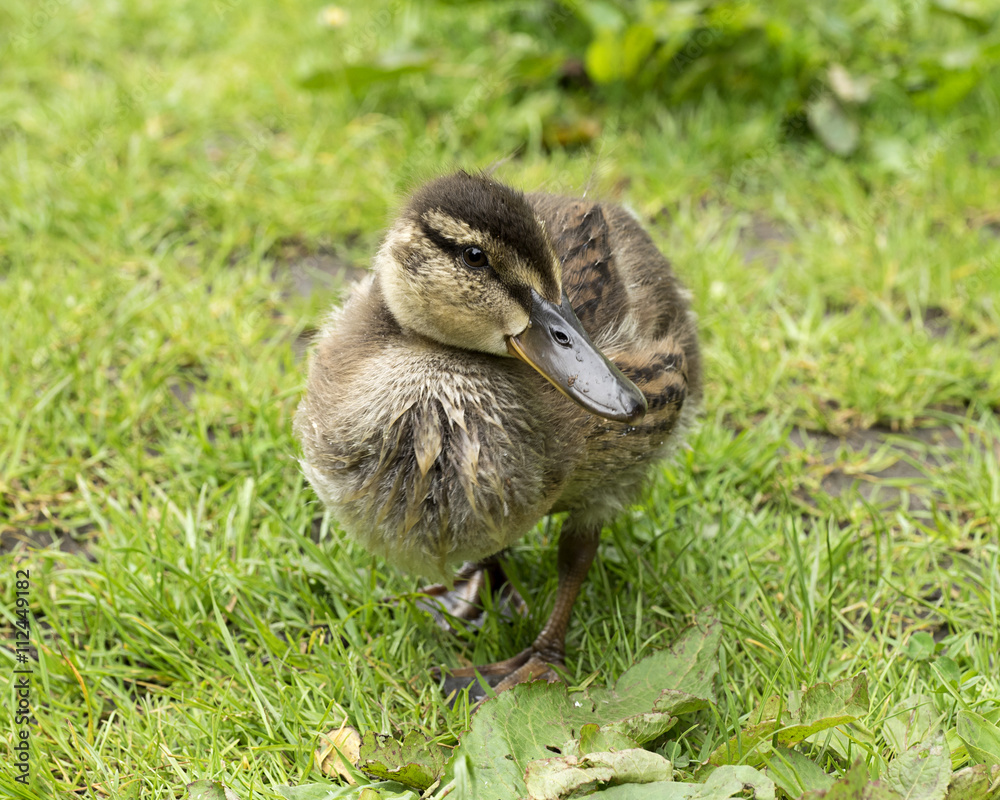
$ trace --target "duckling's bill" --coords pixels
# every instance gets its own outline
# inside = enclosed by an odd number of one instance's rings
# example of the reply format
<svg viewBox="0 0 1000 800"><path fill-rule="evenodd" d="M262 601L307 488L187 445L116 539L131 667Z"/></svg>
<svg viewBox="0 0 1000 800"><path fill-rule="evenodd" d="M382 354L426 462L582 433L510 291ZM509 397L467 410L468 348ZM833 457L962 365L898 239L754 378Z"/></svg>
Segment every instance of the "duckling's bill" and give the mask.
<svg viewBox="0 0 1000 800"><path fill-rule="evenodd" d="M532 303L528 326L522 333L507 337L507 347L510 354L526 362L541 374L561 392L585 409L601 417L620 422L634 422L646 415L647 403L642 393L591 341L573 310L564 291L560 306L548 301L532 289L531 295Z"/></svg>

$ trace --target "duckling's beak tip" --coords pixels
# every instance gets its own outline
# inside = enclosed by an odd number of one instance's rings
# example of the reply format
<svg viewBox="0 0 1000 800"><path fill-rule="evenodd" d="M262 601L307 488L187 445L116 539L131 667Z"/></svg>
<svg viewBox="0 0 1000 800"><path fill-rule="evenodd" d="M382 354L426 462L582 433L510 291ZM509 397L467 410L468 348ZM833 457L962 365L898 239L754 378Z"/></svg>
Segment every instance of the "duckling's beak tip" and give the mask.
<svg viewBox="0 0 1000 800"><path fill-rule="evenodd" d="M625 421L630 424L637 422L643 419L647 413L648 407L645 397L640 392L639 397Z"/></svg>
<svg viewBox="0 0 1000 800"><path fill-rule="evenodd" d="M591 413L609 420L628 423L639 421L647 412L647 402L642 393L592 342L573 311L565 294L559 307L546 301L533 291L529 325L522 331L506 337L506 347L509 354L522 360L535 369L563 394Z"/></svg>

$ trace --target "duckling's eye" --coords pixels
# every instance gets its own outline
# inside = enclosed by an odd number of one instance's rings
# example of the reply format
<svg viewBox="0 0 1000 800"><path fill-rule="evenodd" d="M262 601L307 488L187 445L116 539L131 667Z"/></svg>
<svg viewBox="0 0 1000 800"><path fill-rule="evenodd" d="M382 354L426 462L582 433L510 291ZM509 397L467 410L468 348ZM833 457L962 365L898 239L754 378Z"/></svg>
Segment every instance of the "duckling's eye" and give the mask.
<svg viewBox="0 0 1000 800"><path fill-rule="evenodd" d="M470 246L463 249L462 257L465 265L471 268L482 268L488 266L489 262L487 255L480 247Z"/></svg>

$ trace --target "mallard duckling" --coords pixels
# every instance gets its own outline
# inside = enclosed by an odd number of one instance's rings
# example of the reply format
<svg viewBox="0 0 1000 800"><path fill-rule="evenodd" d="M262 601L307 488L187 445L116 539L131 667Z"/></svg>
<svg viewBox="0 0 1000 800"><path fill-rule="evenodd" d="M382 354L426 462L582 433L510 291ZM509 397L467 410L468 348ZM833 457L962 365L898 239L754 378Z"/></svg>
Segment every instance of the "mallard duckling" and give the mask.
<svg viewBox="0 0 1000 800"><path fill-rule="evenodd" d="M459 173L430 182L414 194L391 227L374 260L373 269L324 327L311 358L307 389L296 415L294 429L302 444L304 473L343 530L369 550L401 569L446 582L454 564L484 561L518 540L546 514L568 512L558 540L558 594L547 624L529 649L504 662L451 672L469 680L478 671L501 690L525 680L556 678L552 667L563 665L569 615L596 552L601 529L640 494L653 464L670 454L688 428L701 395L700 358L690 297L637 220L617 206L544 194L525 195L485 175Z"/></svg>

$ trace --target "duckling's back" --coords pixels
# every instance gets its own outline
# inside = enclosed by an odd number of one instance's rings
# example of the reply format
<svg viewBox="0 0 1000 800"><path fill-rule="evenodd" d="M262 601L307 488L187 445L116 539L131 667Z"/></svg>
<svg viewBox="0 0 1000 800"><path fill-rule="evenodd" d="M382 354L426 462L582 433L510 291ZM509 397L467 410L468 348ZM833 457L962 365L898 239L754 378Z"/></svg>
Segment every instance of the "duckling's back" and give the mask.
<svg viewBox="0 0 1000 800"><path fill-rule="evenodd" d="M652 464L671 455L692 425L702 394L701 363L695 315L690 308L691 293L678 280L669 263L634 217L620 206L539 193L527 197L542 222L562 263L563 285L579 318L596 345L643 391L648 403L647 415L636 424L616 423L585 414L580 420L584 454L552 510L573 511L577 519L600 525L610 521L626 504L634 501L646 480Z"/></svg>

